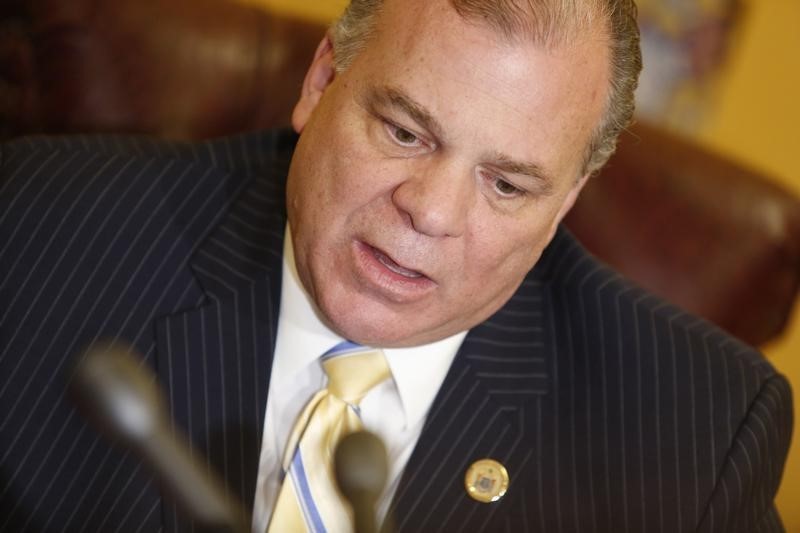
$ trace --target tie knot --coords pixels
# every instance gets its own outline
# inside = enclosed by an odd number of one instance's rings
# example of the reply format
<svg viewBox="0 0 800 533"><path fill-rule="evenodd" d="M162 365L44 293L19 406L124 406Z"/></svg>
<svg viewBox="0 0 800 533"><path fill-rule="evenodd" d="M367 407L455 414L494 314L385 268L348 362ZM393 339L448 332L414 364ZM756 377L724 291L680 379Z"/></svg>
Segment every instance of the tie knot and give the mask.
<svg viewBox="0 0 800 533"><path fill-rule="evenodd" d="M382 350L362 346L351 342L345 341L336 346L324 354L322 358L323 368L328 378L328 391L333 395L350 404L358 404L369 390L390 376L390 371L385 357Z"/></svg>

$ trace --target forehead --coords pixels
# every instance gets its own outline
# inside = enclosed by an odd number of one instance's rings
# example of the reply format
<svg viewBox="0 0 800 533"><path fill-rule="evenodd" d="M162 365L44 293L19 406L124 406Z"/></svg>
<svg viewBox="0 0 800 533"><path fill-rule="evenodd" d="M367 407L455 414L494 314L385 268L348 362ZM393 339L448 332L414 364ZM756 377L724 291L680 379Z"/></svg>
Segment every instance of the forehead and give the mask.
<svg viewBox="0 0 800 533"><path fill-rule="evenodd" d="M354 87L384 85L400 88L434 116L452 140L471 140L482 144L495 143L487 148L521 158L545 161L553 172L568 171L583 159L584 149L604 113L608 84L608 48L601 28L568 42L552 46L542 46L532 40L512 39L487 24L462 18L446 0L416 1L387 1L378 19L375 35L351 67Z"/></svg>
<svg viewBox="0 0 800 533"><path fill-rule="evenodd" d="M530 45L553 50L591 40L608 47L609 22L605 4L598 0L383 0L377 12L374 38L369 45L374 46L377 40L393 37L397 43L405 37L407 46L427 41L448 30L458 30L459 37L468 40L472 30L485 33L494 45ZM603 53L602 47L598 47L598 52Z"/></svg>

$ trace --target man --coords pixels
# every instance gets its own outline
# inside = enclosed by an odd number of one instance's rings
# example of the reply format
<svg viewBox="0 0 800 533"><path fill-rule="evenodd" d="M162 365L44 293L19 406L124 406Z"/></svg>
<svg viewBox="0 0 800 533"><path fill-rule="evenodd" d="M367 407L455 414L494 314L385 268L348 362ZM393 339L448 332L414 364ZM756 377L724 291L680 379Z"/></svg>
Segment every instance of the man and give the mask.
<svg viewBox="0 0 800 533"><path fill-rule="evenodd" d="M87 343L105 336L135 345L167 391L171 414L236 495L253 508L253 530L280 531L287 505L298 514L295 461L306 437L294 429L328 383L319 356L343 339L382 350L391 373L358 400L359 421L386 440L390 462L389 482L378 512L399 531L781 531L773 502L792 430L789 386L759 354L716 329L631 286L587 255L558 225L588 179L612 152L617 134L629 120L639 61L634 7L629 2L386 0L355 2L317 49L293 114L293 127L301 136L270 132L201 145L173 145L108 137L24 140L2 148L0 271L3 399L0 530L131 531L188 530L190 525L160 498L148 475L131 455L108 447L83 424L62 395L69 362ZM318 515L303 508L305 527L347 531L346 522L329 522L324 497ZM490 497L481 502L468 494L486 489Z"/></svg>

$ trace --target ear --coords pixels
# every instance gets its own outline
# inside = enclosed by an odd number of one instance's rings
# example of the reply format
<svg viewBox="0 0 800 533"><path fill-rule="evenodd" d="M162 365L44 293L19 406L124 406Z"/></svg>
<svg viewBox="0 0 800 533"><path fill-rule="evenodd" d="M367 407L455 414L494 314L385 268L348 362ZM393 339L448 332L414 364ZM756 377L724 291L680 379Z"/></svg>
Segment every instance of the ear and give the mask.
<svg viewBox="0 0 800 533"><path fill-rule="evenodd" d="M592 175L587 173L576 181L566 196L553 222L548 241L553 238L554 235L558 226L574 205L581 191Z"/></svg>
<svg viewBox="0 0 800 533"><path fill-rule="evenodd" d="M327 33L318 46L313 60L307 72L303 83L299 100L294 109L292 116L292 125L297 133L301 133L326 89L332 82L335 76L332 41Z"/></svg>
<svg viewBox="0 0 800 533"><path fill-rule="evenodd" d="M557 220L559 224L574 205L582 189L589 180L591 176L590 174L586 174L577 180L576 182L568 193L557 215Z"/></svg>

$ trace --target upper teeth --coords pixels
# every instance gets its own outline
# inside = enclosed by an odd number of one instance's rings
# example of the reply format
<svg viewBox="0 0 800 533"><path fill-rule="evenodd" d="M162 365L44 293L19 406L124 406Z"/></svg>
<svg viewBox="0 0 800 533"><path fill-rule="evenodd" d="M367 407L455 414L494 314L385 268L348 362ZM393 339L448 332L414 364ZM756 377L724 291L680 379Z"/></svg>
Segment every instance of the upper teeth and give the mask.
<svg viewBox="0 0 800 533"><path fill-rule="evenodd" d="M405 277L414 278L418 278L423 275L415 271L409 270L402 267L383 254L378 251L375 255L378 260L385 266L393 272L394 272Z"/></svg>

